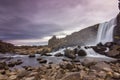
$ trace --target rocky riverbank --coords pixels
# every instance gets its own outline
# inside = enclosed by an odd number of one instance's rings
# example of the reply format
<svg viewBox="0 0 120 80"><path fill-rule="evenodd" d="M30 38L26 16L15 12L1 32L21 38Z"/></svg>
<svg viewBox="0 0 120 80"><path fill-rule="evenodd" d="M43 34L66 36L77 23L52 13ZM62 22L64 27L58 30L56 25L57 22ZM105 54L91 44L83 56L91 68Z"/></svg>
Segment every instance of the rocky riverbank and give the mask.
<svg viewBox="0 0 120 80"><path fill-rule="evenodd" d="M4 63L0 62L0 80L119 80L120 78L120 61L104 62L106 61L95 61L92 59L87 59L82 62L73 60L64 60L60 63L59 64L55 64L49 63L50 64L42 63L42 65L37 67L23 66L24 67L20 69L16 69L10 70L10 69L6 63Z"/></svg>

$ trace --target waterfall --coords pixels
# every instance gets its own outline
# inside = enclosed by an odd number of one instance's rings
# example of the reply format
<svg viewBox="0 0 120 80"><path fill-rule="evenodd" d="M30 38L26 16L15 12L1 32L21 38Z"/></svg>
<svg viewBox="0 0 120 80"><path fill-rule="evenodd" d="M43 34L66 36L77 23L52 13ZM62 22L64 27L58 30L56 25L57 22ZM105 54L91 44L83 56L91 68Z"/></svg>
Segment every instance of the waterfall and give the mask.
<svg viewBox="0 0 120 80"><path fill-rule="evenodd" d="M96 43L100 43L100 42L104 44L107 42L112 42L113 40L113 32L114 28L116 25L116 18L113 19L108 22L102 23L99 25L97 37Z"/></svg>
<svg viewBox="0 0 120 80"><path fill-rule="evenodd" d="M103 23L102 22L99 26L97 35L96 44L100 43L100 42L104 44L107 42L112 42L113 40L113 34L114 28L116 25L116 18L113 19L108 22ZM101 56L98 52L97 54L93 49L87 49L89 50L84 50L86 51L88 56L97 57L101 57L108 58L106 56L102 55Z"/></svg>
<svg viewBox="0 0 120 80"><path fill-rule="evenodd" d="M102 22L99 26L97 35L96 42L93 42L96 44L91 44L95 46L97 44L101 42L101 43L105 44L107 42L112 42L113 40L113 32L114 28L116 25L116 18L113 19L108 22L103 23ZM87 57L97 57L110 58L104 55L102 55L100 54L95 52L92 48L86 49L85 49L83 45L81 48L82 49L85 51L86 51L87 55ZM54 55L59 52L62 52L60 53L64 54L64 50L66 49L59 49L61 50L52 53L50 54ZM75 48L73 47L72 47L73 49Z"/></svg>

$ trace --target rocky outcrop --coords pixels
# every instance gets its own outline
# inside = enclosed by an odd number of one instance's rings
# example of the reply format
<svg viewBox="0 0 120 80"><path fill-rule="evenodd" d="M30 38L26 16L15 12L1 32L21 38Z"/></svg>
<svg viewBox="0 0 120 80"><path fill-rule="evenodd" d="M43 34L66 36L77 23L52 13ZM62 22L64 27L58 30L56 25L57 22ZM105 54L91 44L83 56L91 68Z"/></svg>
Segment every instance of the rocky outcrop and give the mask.
<svg viewBox="0 0 120 80"><path fill-rule="evenodd" d="M81 46L82 45L89 44L89 42L94 42L96 38L99 24L95 24L97 25L91 26L89 27L84 29L77 32L72 33L72 34L65 37L66 38L63 38L59 39L55 37L57 36L53 36L50 40L49 39L48 46L54 48L64 47L71 46L80 45Z"/></svg>
<svg viewBox="0 0 120 80"><path fill-rule="evenodd" d="M117 16L117 20L116 18L117 22L117 24L114 29L114 42L118 43L119 45L120 43L120 12Z"/></svg>
<svg viewBox="0 0 120 80"><path fill-rule="evenodd" d="M118 14L116 19L117 20L117 25L115 26L115 28L114 28L114 42L116 42L117 43L120 44L120 13ZM120 10L120 2L119 2L119 10ZM119 0L120 1L120 0Z"/></svg>
<svg viewBox="0 0 120 80"><path fill-rule="evenodd" d="M0 51L1 53L12 52L10 53L14 52L14 45L9 43L4 42L0 40Z"/></svg>

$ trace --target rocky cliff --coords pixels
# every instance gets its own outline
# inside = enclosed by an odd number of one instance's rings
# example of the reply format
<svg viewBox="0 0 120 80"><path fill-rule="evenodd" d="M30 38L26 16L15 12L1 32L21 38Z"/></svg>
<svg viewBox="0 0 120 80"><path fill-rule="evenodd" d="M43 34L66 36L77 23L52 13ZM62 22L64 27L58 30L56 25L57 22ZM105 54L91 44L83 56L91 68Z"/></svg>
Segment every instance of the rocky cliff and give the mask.
<svg viewBox="0 0 120 80"><path fill-rule="evenodd" d="M12 52L10 53L14 52L14 50L15 46L12 44L4 42L0 40L0 53Z"/></svg>
<svg viewBox="0 0 120 80"><path fill-rule="evenodd" d="M120 44L120 13L118 14L116 19L117 20L117 25L115 26L115 28L114 28L114 42L116 42L117 43ZM119 10L120 10L120 2L119 2ZM119 0L120 1L120 0Z"/></svg>
<svg viewBox="0 0 120 80"><path fill-rule="evenodd" d="M116 20L117 20L117 24L114 29L114 42L115 42L119 44L120 44L120 13L119 13Z"/></svg>
<svg viewBox="0 0 120 80"><path fill-rule="evenodd" d="M89 27L81 30L77 32L72 33L72 34L65 37L66 38L63 38L59 39L55 37L57 36L53 36L50 40L49 39L48 46L54 48L64 47L71 46L80 45L80 46L88 44L91 42L95 42L97 35L98 28L99 24L95 24L97 25L91 26Z"/></svg>

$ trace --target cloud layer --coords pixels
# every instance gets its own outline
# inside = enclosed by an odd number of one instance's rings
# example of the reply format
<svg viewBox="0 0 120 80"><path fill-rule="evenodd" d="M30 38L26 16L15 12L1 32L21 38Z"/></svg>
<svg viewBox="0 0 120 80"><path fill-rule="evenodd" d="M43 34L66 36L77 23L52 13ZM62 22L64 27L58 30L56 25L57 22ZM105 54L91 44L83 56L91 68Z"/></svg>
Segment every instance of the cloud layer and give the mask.
<svg viewBox="0 0 120 80"><path fill-rule="evenodd" d="M118 10L117 6L118 2L117 0L108 1L110 0L91 0L93 1L87 0L0 0L0 39L3 40L10 42L17 45L29 45L47 44L47 40L53 35L64 36L71 33L72 32L77 31L86 27L99 23L107 21L114 17L118 14Z"/></svg>

